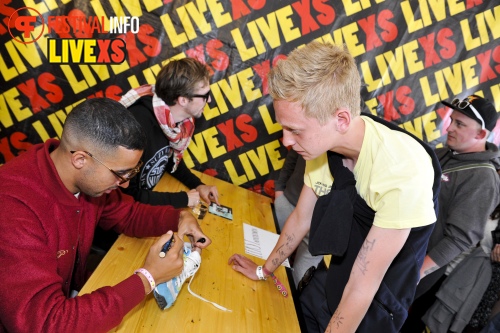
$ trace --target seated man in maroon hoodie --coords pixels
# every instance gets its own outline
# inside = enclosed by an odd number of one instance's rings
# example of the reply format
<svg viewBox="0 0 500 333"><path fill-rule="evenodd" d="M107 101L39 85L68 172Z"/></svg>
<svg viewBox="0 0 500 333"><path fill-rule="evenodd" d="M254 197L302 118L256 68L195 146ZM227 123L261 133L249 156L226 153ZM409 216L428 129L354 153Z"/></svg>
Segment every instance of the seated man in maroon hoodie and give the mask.
<svg viewBox="0 0 500 333"><path fill-rule="evenodd" d="M145 136L141 127L128 110L119 103L108 99L91 99L80 104L68 115L60 142L52 139L33 147L25 153L0 167L0 230L0 282L0 332L105 332L118 325L124 316L150 293L156 284L167 281L180 274L183 267L183 235L196 239L205 238L207 242L193 244L205 249L211 242L203 233L191 212L177 210L170 206L152 206L141 204L116 189L127 186L130 179L137 173L144 148ZM96 225L136 237L161 236L151 248L143 267L114 286L103 287L89 294L71 298L71 290L78 290L83 286L86 261L89 254ZM161 247L172 235L172 231L177 231L174 245L164 258L160 258Z"/></svg>

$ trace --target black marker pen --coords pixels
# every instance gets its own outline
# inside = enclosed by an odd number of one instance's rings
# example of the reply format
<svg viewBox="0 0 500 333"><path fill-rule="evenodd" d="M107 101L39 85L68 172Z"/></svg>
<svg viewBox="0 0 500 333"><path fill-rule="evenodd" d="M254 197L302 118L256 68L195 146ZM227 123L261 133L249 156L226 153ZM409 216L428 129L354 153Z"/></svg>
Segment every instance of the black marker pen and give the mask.
<svg viewBox="0 0 500 333"><path fill-rule="evenodd" d="M174 241L174 234L172 234L172 236L163 246L160 253L159 254L160 257L163 258L166 256L166 251L167 253L171 246L173 241Z"/></svg>

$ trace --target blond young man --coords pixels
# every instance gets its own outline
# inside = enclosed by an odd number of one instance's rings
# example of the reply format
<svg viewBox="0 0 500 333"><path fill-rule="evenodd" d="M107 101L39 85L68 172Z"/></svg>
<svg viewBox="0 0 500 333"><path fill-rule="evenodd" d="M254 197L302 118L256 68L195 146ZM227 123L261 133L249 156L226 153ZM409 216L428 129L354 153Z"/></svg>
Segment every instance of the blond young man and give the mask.
<svg viewBox="0 0 500 333"><path fill-rule="evenodd" d="M312 42L304 47L293 51L286 60L280 61L269 74L269 90L274 102L275 116L283 128L283 143L298 152L306 160L305 183L295 209L286 222L276 246L264 265L260 267L247 258L235 253L229 260L235 270L254 280L263 279L270 275L297 246L309 230L311 254L333 254L329 270L317 272L300 297L308 332L372 332L376 331L397 332L406 318L406 312L418 281L418 270L423 260L428 239L436 218L434 200L436 196L440 172L433 151L395 126L369 116L360 116L360 94L361 80L354 60L347 50L337 46Z"/></svg>

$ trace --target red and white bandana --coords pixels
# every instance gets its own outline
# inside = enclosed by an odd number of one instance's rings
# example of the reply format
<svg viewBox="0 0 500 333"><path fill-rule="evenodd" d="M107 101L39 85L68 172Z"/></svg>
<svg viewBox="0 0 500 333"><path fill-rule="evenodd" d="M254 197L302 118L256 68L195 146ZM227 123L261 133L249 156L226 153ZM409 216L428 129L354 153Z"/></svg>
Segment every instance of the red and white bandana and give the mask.
<svg viewBox="0 0 500 333"><path fill-rule="evenodd" d="M157 120L163 132L169 141L169 146L174 150L174 166L171 172L175 172L183 156L183 153L189 144L194 130L194 120L192 117L184 120L176 124L175 122L168 105L160 98L155 94L155 85L144 85L131 90L122 96L119 102L123 105L128 108L140 98L144 96L153 96L152 101L154 112Z"/></svg>

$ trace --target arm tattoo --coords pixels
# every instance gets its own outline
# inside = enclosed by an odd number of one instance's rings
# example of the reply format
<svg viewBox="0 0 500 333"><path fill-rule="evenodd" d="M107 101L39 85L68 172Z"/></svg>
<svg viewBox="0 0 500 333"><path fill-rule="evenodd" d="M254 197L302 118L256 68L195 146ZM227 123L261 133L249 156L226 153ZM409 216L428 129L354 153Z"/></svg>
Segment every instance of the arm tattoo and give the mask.
<svg viewBox="0 0 500 333"><path fill-rule="evenodd" d="M271 259L273 260L271 261L274 266L278 267L280 264L280 262L278 258L273 258L275 259Z"/></svg>
<svg viewBox="0 0 500 333"><path fill-rule="evenodd" d="M337 310L336 310L332 317L331 321L329 323L327 328L325 332L326 333L332 332L333 326L336 326L336 330L337 328L338 330L343 323L344 318L341 313Z"/></svg>
<svg viewBox="0 0 500 333"><path fill-rule="evenodd" d="M286 245L288 249L292 249L292 246L289 244L295 240L295 235L293 234L289 235L291 234L286 233L285 236L287 240L286 244L284 245Z"/></svg>
<svg viewBox="0 0 500 333"><path fill-rule="evenodd" d="M372 251L376 240L371 241L367 239L366 238L358 254L356 262L358 267L361 271L361 272L364 276L368 268L369 261L367 259L368 252Z"/></svg>
<svg viewBox="0 0 500 333"><path fill-rule="evenodd" d="M294 233L290 235L285 233L286 243L281 245L280 247L276 249L276 253L279 255L279 259L285 259L293 248L290 243L294 241L295 237Z"/></svg>
<svg viewBox="0 0 500 333"><path fill-rule="evenodd" d="M275 253L279 254L278 255L278 258L274 258L271 262L274 264L272 265L278 266L285 260L292 251L291 251L293 248L291 244L295 239L295 235L286 233L284 234L286 241L286 242L276 249Z"/></svg>

